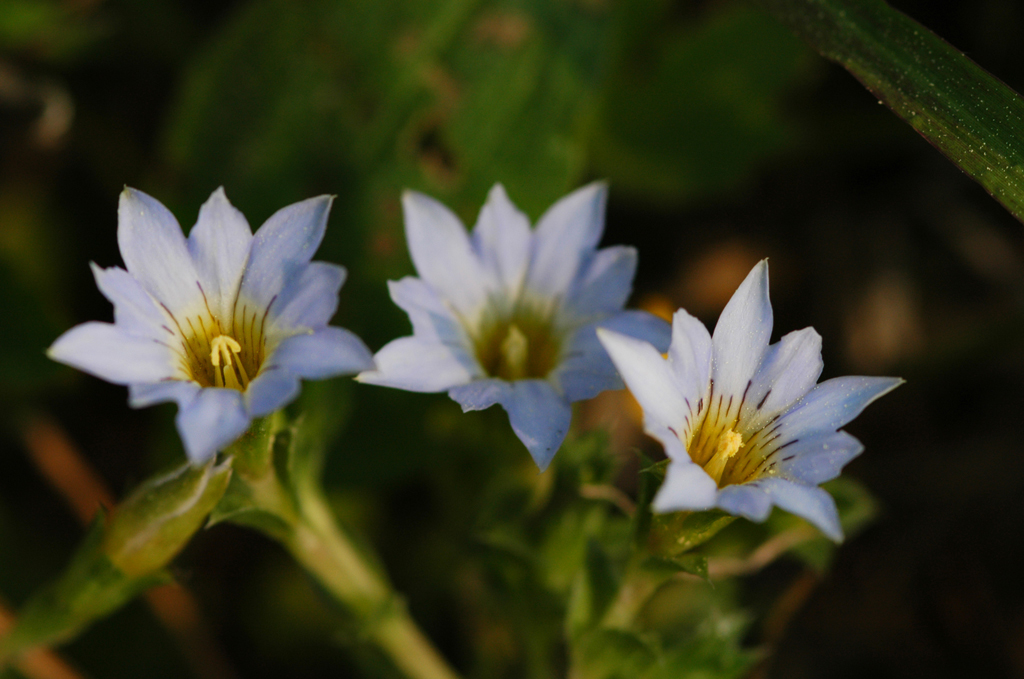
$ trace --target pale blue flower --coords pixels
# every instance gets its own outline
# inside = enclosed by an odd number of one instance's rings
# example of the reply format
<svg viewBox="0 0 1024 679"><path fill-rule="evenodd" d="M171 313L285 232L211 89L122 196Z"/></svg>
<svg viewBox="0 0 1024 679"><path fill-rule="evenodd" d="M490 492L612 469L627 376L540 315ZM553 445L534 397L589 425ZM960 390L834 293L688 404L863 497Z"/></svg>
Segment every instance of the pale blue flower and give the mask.
<svg viewBox="0 0 1024 679"><path fill-rule="evenodd" d="M903 383L899 378L851 376L836 378L816 384L822 370L821 337L811 328L792 332L773 345L768 344L772 328L772 311L768 296L768 267L764 260L753 269L726 306L711 337L704 325L681 309L674 315L671 346L666 357L652 345L609 331L598 331L599 337L632 393L643 407L645 431L662 443L670 459L664 483L652 503L656 511L720 509L756 521L764 521L774 504L808 520L835 541L843 539L834 499L817 485L838 476L842 467L862 451L860 441L838 429L855 418L868 404Z"/></svg>
<svg viewBox="0 0 1024 679"><path fill-rule="evenodd" d="M622 386L613 365L597 340L595 329L598 325L667 347L671 330L666 322L641 311L622 311L630 293L638 256L634 248L622 246L596 249L604 228L606 186L595 182L554 203L532 230L528 218L511 203L500 183L493 187L471 235L452 212L433 198L407 191L403 197L406 233L411 255L419 276L389 283L392 300L410 315L414 335L391 341L374 356L378 369L358 375L359 381L421 392L445 391L467 411L484 409L498 403L507 411L513 429L543 471L566 436L571 418L571 403Z"/></svg>
<svg viewBox="0 0 1024 679"><path fill-rule="evenodd" d="M177 427L190 460L202 462L230 444L246 431L253 418L269 414L293 400L299 392L299 378L318 379L372 368L372 356L360 339L347 330L326 325L335 311L346 270L334 264L309 261L323 238L332 198L323 195L278 210L254 235L243 215L229 203L222 189L216 190L200 210L198 220L187 240L174 217L157 199L127 187L121 195L118 213L118 244L127 269L92 267L99 289L114 305L115 323L89 322L70 329L49 348L49 357L111 382L129 386L129 404L136 408L167 401L178 402Z"/></svg>

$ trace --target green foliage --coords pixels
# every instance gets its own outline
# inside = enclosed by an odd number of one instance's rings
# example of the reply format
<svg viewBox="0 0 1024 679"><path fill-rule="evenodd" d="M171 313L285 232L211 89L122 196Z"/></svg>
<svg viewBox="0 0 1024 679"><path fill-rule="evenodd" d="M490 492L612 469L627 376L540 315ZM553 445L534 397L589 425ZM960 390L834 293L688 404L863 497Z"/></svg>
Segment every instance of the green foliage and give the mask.
<svg viewBox="0 0 1024 679"><path fill-rule="evenodd" d="M57 580L37 592L21 609L16 626L0 640L0 668L13 656L35 647L49 645L75 636L86 626L108 615L151 586L167 581L168 575L160 568L134 576L126 574L115 565L103 550L102 544L106 533L102 516L98 516L84 541L66 569Z"/></svg>
<svg viewBox="0 0 1024 679"><path fill-rule="evenodd" d="M4 7L0 9L0 51L23 50L48 59L63 60L70 59L97 39L101 33L100 28L67 5L43 0L5 0Z"/></svg>
<svg viewBox="0 0 1024 679"><path fill-rule="evenodd" d="M621 49L630 57L617 61L602 103L593 149L596 170L609 178L615 188L658 203L677 203L719 195L740 188L766 159L785 150L799 140L799 130L783 110L783 96L810 73L810 51L763 14L742 6L727 6L698 24L681 28L665 19L672 10L668 3L649 2L623 3L620 33Z"/></svg>
<svg viewBox="0 0 1024 679"><path fill-rule="evenodd" d="M204 519L223 494L231 476L230 464L215 465L212 461L200 468L187 464L170 474L158 476L144 483L116 507L109 521L99 515L71 562L56 581L37 592L21 609L15 629L0 640L0 665L9 657L34 647L47 645L73 637L88 625L110 614L148 588L170 579L164 569L202 525Z"/></svg>
<svg viewBox="0 0 1024 679"><path fill-rule="evenodd" d="M824 56L844 66L876 96L985 189L1019 219L1024 221L1024 98L926 28L880 0L760 0L763 6Z"/></svg>

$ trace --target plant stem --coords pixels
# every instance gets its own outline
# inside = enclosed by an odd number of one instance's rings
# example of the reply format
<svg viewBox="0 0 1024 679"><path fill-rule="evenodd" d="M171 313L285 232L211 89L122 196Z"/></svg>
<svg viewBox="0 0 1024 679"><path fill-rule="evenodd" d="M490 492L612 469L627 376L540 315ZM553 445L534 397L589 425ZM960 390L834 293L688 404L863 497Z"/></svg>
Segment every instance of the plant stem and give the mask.
<svg viewBox="0 0 1024 679"><path fill-rule="evenodd" d="M312 574L327 591L363 624L362 633L388 655L396 667L410 679L459 679L457 673L450 667L420 630L408 612L400 596L395 593L386 578L352 541L339 525L317 483L292 484L293 492L287 491L270 462L272 445L261 443L261 437L235 447L235 479L246 486L247 501L251 507L275 516L287 526L287 530L262 530L270 537L280 542L307 571ZM260 524L247 524L259 528Z"/></svg>
<svg viewBox="0 0 1024 679"><path fill-rule="evenodd" d="M434 648L412 619L401 600L372 566L368 564L334 520L329 509L321 498L306 494L303 499L300 520L286 546L293 555L326 589L367 623L364 633L385 651L399 669L412 679L457 679L457 675Z"/></svg>

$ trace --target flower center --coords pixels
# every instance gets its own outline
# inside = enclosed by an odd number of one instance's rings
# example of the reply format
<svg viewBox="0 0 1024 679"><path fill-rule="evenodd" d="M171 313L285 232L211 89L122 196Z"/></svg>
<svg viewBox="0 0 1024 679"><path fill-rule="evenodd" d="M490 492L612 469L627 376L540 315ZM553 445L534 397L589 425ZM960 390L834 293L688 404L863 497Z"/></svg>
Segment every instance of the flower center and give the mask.
<svg viewBox="0 0 1024 679"><path fill-rule="evenodd" d="M703 465L704 469L720 487L723 487L722 479L727 463L741 450L743 443L742 436L730 428L719 435L714 451L710 459Z"/></svg>
<svg viewBox="0 0 1024 679"><path fill-rule="evenodd" d="M250 312L243 306L230 324L223 324L211 313L173 319L179 330L181 366L186 378L194 381L203 387L227 388L245 391L251 381L259 374L264 358L268 353L267 340L260 317Z"/></svg>
<svg viewBox="0 0 1024 679"><path fill-rule="evenodd" d="M529 314L518 314L509 319L484 324L481 332L474 343L477 360L487 375L509 381L535 378L544 379L557 364L561 348L559 339L552 330L550 322Z"/></svg>
<svg viewBox="0 0 1024 679"><path fill-rule="evenodd" d="M231 388L244 391L249 382L249 377L241 360L233 360L233 356L238 356L242 350L241 345L232 337L225 335L218 335L211 343L210 359L213 369L216 386Z"/></svg>

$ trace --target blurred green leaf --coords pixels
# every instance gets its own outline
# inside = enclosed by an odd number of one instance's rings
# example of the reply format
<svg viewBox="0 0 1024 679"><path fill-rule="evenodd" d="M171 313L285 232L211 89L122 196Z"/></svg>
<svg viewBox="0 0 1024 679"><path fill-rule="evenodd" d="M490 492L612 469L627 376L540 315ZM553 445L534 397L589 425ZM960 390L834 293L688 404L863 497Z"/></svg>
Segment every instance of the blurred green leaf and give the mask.
<svg viewBox="0 0 1024 679"><path fill-rule="evenodd" d="M643 562L643 569L651 571L663 571L672 573L683 572L699 577L704 580L710 582L708 574L708 560L705 555L691 554L683 554L672 558L650 557Z"/></svg>
<svg viewBox="0 0 1024 679"><path fill-rule="evenodd" d="M879 0L760 0L763 6L824 56L848 69L863 85L986 190L1020 220L1024 221L1024 100L1019 95L925 27Z"/></svg>
<svg viewBox="0 0 1024 679"><path fill-rule="evenodd" d="M583 568L578 572L571 594L566 617L567 628L570 636L575 638L598 623L613 600L619 587L619 578L612 563L607 554L597 541L589 540L587 547L586 561Z"/></svg>
<svg viewBox="0 0 1024 679"><path fill-rule="evenodd" d="M677 203L735 190L767 159L798 141L798 129L783 109L783 96L810 73L812 53L761 13L743 6L728 6L705 21L681 29L665 17L671 10L667 3L624 3L624 11L643 15L622 20L631 30L622 49L629 56L618 63L604 95L603 108L593 144L594 163L599 173L607 176L618 190L624 190L648 200Z"/></svg>
<svg viewBox="0 0 1024 679"><path fill-rule="evenodd" d="M714 613L709 616L692 637L678 646L667 650L661 661L647 672L641 675L641 679L735 679L746 676L760 657L760 653L741 647L741 640L748 627L748 619L742 615L725 615Z"/></svg>
<svg viewBox="0 0 1024 679"><path fill-rule="evenodd" d="M734 521L736 517L719 510L714 509L705 511L691 512L677 512L654 515L652 522L648 544L652 553L659 556L676 557L708 541L724 528Z"/></svg>
<svg viewBox="0 0 1024 679"><path fill-rule="evenodd" d="M0 6L0 50L27 50L44 57L61 59L73 55L99 37L100 31L81 13L73 11L69 4L43 0L5 0Z"/></svg>
<svg viewBox="0 0 1024 679"><path fill-rule="evenodd" d="M629 631L613 629L599 629L586 634L573 647L573 666L570 675L582 679L634 679L654 664L657 658L657 652L650 642L639 635Z"/></svg>

